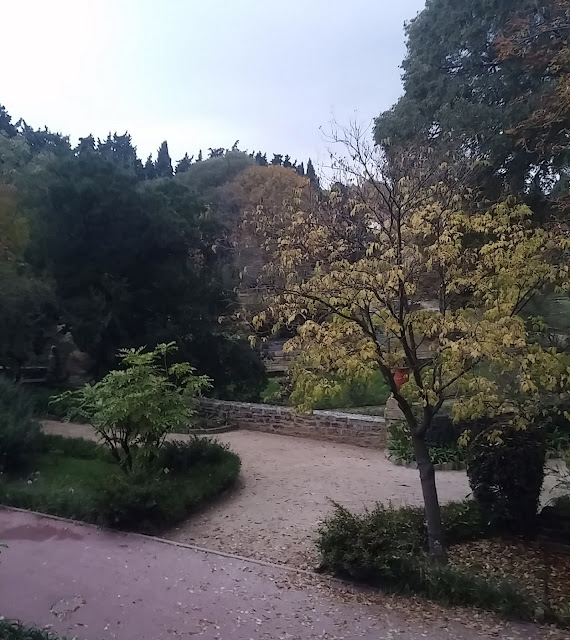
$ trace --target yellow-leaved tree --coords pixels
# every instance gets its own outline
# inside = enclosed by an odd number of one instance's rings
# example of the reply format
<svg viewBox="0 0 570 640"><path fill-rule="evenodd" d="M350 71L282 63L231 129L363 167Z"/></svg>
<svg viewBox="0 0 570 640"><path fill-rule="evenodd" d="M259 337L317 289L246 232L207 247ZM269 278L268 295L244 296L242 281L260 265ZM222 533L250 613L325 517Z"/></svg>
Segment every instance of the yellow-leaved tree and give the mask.
<svg viewBox="0 0 570 640"><path fill-rule="evenodd" d="M276 329L285 325L297 328L297 336L290 341L290 348L303 348L313 365L346 378L363 376L375 369L382 373L409 426L421 482L431 556L445 562L446 550L433 466L425 439L430 423L446 401L453 400L453 414L458 418L508 413L521 429L531 416L541 390L561 392L567 387L569 370L556 352L532 343L520 312L535 294L545 287L568 287L567 239L531 224L530 210L510 197L499 203L480 202L468 187L468 173L477 169L472 163L443 161L428 149L414 148L388 158L378 149L367 144L361 132L354 128L338 139L344 152L334 160L340 178L317 202L303 203L294 199L271 214L261 206L246 216L245 223L261 242L265 264L259 284L265 293L266 309L253 320L258 326L271 322ZM394 373L403 368L409 372L410 382L399 388ZM514 403L512 392L514 379L518 396Z"/></svg>

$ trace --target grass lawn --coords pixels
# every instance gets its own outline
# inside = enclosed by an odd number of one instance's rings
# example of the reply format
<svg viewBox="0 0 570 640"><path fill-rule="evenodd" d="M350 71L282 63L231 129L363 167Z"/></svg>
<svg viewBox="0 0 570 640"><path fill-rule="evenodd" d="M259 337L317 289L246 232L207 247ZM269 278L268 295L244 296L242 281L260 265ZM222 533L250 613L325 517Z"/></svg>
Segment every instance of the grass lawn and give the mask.
<svg viewBox="0 0 570 640"><path fill-rule="evenodd" d="M122 472L104 447L90 441L46 435L45 451L37 456L32 467L17 476L3 476L0 482L0 503L59 516L136 531L157 532L185 519L189 514L208 502L233 483L239 474L240 462L236 455L215 443L204 445L197 440L195 459L179 470L158 469L138 473L128 476Z"/></svg>

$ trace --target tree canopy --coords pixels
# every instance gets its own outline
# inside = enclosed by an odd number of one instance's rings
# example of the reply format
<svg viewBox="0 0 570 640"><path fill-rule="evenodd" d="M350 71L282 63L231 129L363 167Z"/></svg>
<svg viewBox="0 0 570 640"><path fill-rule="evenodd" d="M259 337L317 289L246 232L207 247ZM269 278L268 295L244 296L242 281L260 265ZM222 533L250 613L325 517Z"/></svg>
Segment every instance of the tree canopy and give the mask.
<svg viewBox="0 0 570 640"><path fill-rule="evenodd" d="M309 355L317 373L328 370L350 379L365 379L373 370L381 371L409 426L422 484L432 555L446 556L432 463L425 442L426 431L446 400L454 398L453 411L457 418L512 412L512 391L520 395L518 421L529 420L540 390L556 391L568 384L568 367L556 354L531 343L520 309L546 285L570 287L568 265L561 260L570 240L530 224L530 209L513 198L491 204L469 188L472 165L446 161L428 148L412 147L396 159L370 147L357 131L341 138L347 152L335 160L342 177L329 193L301 208L295 198L278 211L259 205L248 218L261 243L266 265L259 281L269 297L266 309L253 320L259 327L271 322L276 330L285 325L296 326L298 335L288 345ZM394 375L400 367L409 371L411 381L400 390ZM314 387L316 396L324 379L316 374ZM514 388L506 383L514 373Z"/></svg>
<svg viewBox="0 0 570 640"><path fill-rule="evenodd" d="M506 187L513 193L534 192L539 196L549 195L553 185L567 169L570 121L564 98L568 92L568 0L550 0L541 4L530 0L430 0L424 10L406 26L407 56L403 63L404 94L394 107L378 116L375 125L375 140L387 147L409 142L418 137L431 143L450 143L468 153L475 154L490 165L492 172L483 178L493 197Z"/></svg>

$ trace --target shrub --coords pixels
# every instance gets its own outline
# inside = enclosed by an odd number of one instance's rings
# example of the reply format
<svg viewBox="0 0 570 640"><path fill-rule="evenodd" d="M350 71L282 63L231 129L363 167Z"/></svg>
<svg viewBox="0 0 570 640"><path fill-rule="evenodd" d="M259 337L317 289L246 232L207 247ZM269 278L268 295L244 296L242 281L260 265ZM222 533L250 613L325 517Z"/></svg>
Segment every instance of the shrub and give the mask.
<svg viewBox="0 0 570 640"><path fill-rule="evenodd" d="M407 562L407 557L419 554L423 547L422 534L424 523L423 510L415 508L394 509L380 505L371 511L367 511L362 515L355 515L340 505L335 504L335 510L332 516L325 520L319 529L318 545L323 566L343 575L362 580L379 580L391 583L398 581L403 574L402 563Z"/></svg>
<svg viewBox="0 0 570 640"><path fill-rule="evenodd" d="M458 464L464 461L464 452L457 442L460 432L457 426L453 424L452 420L446 416L436 416L426 435L426 441L428 445L431 459L434 464L449 463ZM408 425L403 421L391 421L388 430L388 452L395 457L410 462L415 460L413 448Z"/></svg>
<svg viewBox="0 0 570 640"><path fill-rule="evenodd" d="M88 460L100 460L112 463L113 459L110 453L106 448L94 441L81 438L73 438L60 435L44 434L42 438L41 447L41 451L53 455L64 456Z"/></svg>
<svg viewBox="0 0 570 640"><path fill-rule="evenodd" d="M501 437L491 437L487 432L483 432L474 439L469 447L467 459L467 471L471 488L484 516L495 531L519 534L532 534L536 528L540 493L544 476L545 448L543 436L535 429L516 430L508 427L502 430Z"/></svg>
<svg viewBox="0 0 570 640"><path fill-rule="evenodd" d="M57 637L50 632L36 628L23 625L19 622L4 619L0 619L0 636L1 640L57 640Z"/></svg>
<svg viewBox="0 0 570 640"><path fill-rule="evenodd" d="M357 516L339 505L335 505L335 512L320 526L317 544L321 554L322 567L344 577L349 577L398 592L418 594L446 604L478 606L506 615L531 619L536 605L513 584L505 581L491 580L462 568L431 564L427 555L427 537L422 510L413 508L392 509L379 505L374 509ZM442 517L450 542L459 542L478 537L486 532L480 521L478 508L473 500L442 506Z"/></svg>
<svg viewBox="0 0 570 640"><path fill-rule="evenodd" d="M94 508L98 520L101 524L122 529L146 532L156 532L180 522L200 506L233 484L239 474L240 462L239 457L219 446L209 446L209 454L218 457L217 461L182 456L178 457L182 447L167 447L171 462L182 467L185 459L194 460L193 466L184 473L182 469L173 471L169 468L151 473L149 469L139 470L129 474L119 474L115 477L107 477L97 490Z"/></svg>
<svg viewBox="0 0 570 640"><path fill-rule="evenodd" d="M17 472L28 464L39 447L41 438L40 426L34 416L33 402L22 387L0 376L0 470L9 473Z"/></svg>
<svg viewBox="0 0 570 640"><path fill-rule="evenodd" d="M177 428L186 426L194 414L193 401L195 396L209 386L209 378L197 375L190 365L183 363L166 366L166 358L169 353L177 349L174 343L158 345L154 350L145 353L142 349L126 349L119 352L124 369L112 371L100 381L92 385L86 385L81 389L64 393L58 398L58 402L75 402L75 407L69 411L68 418L80 417L91 423L124 471L132 472L139 462L147 461L155 456L167 433Z"/></svg>
<svg viewBox="0 0 570 640"><path fill-rule="evenodd" d="M122 474L105 447L86 440L61 438L57 436L46 436L42 454L38 456L33 473L19 477L0 477L0 503L109 526L138 531L155 532L182 520L197 508L212 499L236 480L240 469L240 458L225 447L207 439L196 439L186 443L168 443L165 447L165 460L170 464L170 468L160 468L155 464L134 470L131 474Z"/></svg>
<svg viewBox="0 0 570 640"><path fill-rule="evenodd" d="M196 436L187 441L170 441L165 443L162 447L157 459L157 464L160 469L166 469L171 472L182 473L200 463L210 463L214 464L222 461L229 451L227 445L223 445L210 438Z"/></svg>

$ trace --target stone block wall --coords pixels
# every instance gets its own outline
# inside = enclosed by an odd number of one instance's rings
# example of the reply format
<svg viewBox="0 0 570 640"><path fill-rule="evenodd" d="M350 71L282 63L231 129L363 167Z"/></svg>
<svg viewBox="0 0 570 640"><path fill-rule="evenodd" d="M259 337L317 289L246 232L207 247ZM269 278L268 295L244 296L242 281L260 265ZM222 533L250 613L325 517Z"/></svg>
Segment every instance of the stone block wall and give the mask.
<svg viewBox="0 0 570 640"><path fill-rule="evenodd" d="M207 399L201 399L200 404L200 412L206 415L220 417L236 428L329 441L367 447L384 448L386 444L386 425L383 418L330 411L316 411L310 414L297 413L286 407L250 403L232 402Z"/></svg>

